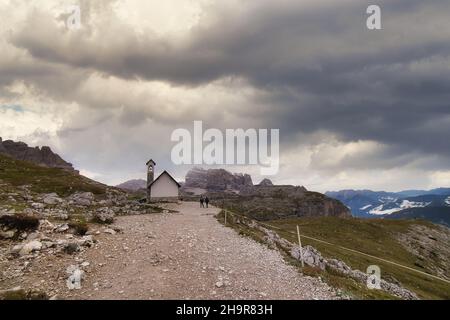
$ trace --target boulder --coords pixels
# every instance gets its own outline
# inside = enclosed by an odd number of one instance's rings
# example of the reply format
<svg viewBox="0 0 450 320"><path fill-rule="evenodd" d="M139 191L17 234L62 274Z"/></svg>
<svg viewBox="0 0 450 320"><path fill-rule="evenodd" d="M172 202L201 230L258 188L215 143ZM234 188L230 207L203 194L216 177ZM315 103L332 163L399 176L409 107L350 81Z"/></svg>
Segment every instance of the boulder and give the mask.
<svg viewBox="0 0 450 320"><path fill-rule="evenodd" d="M62 224L61 224L57 226L56 227L54 230L55 232L62 233L67 231L68 229L69 231L69 225L66 223Z"/></svg>
<svg viewBox="0 0 450 320"><path fill-rule="evenodd" d="M90 192L78 192L73 194L68 198L76 205L81 206L90 206L95 199L95 196Z"/></svg>
<svg viewBox="0 0 450 320"><path fill-rule="evenodd" d="M64 245L63 251L68 254L73 254L80 251L80 247L78 243L72 242Z"/></svg>
<svg viewBox="0 0 450 320"><path fill-rule="evenodd" d="M112 229L108 228L104 230L104 233L111 234L111 235L115 235L116 233L116 231Z"/></svg>
<svg viewBox="0 0 450 320"><path fill-rule="evenodd" d="M16 231L17 230L12 230L4 231L0 230L0 239L7 239L5 240L13 239L15 237Z"/></svg>
<svg viewBox="0 0 450 320"><path fill-rule="evenodd" d="M63 201L56 193L52 193L43 196L43 203L49 205L54 205L62 202Z"/></svg>
<svg viewBox="0 0 450 320"><path fill-rule="evenodd" d="M43 246L41 242L37 240L34 240L29 242L22 247L19 252L20 255L27 255L33 252L41 250Z"/></svg>
<svg viewBox="0 0 450 320"><path fill-rule="evenodd" d="M317 267L321 269L321 270L325 270L326 264L327 261L322 257L319 251L314 248L310 246L305 246L302 251L303 253L303 259L305 264L310 266L313 267ZM296 246L294 246L291 250L291 256L298 260L301 260L300 247Z"/></svg>
<svg viewBox="0 0 450 320"><path fill-rule="evenodd" d="M98 211L93 214L93 221L98 223L107 224L111 224L114 222L115 216L114 212L112 210L108 210L108 208L106 208L101 211Z"/></svg>

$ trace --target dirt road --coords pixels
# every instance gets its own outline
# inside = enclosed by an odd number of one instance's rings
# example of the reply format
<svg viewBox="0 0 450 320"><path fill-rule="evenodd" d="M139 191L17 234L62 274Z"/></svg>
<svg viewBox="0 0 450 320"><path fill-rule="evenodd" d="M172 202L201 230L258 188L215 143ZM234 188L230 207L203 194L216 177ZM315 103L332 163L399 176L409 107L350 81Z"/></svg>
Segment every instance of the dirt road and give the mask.
<svg viewBox="0 0 450 320"><path fill-rule="evenodd" d="M233 230L218 223L214 216L219 210L215 208L200 209L197 203L186 202L172 207L179 213L167 213L135 216L119 217L114 225L124 231L111 236L100 238L97 249L88 251L84 258L91 263L81 290L67 291L61 298L76 299L327 299L335 297L333 291L326 285L316 279L299 274L295 269L284 262L280 254L248 238L240 236Z"/></svg>

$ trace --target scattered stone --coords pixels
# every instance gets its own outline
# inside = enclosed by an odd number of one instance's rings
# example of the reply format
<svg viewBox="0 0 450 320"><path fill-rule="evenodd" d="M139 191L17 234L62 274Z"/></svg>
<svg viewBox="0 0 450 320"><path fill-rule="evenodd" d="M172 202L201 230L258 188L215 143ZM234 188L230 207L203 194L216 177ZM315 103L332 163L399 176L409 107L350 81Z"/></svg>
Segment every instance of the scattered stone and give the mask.
<svg viewBox="0 0 450 320"><path fill-rule="evenodd" d="M35 240L39 239L41 235L37 232L33 232L33 233L28 234L26 238L27 240L32 241L30 240Z"/></svg>
<svg viewBox="0 0 450 320"><path fill-rule="evenodd" d="M43 245L42 244L41 242L37 240L32 240L34 241L29 242L22 247L19 253L21 254L19 255L27 255L33 252L41 250Z"/></svg>
<svg viewBox="0 0 450 320"><path fill-rule="evenodd" d="M68 254L73 254L80 251L80 245L79 247L78 243L68 243L64 246L63 251Z"/></svg>
<svg viewBox="0 0 450 320"><path fill-rule="evenodd" d="M116 233L117 232L112 229L108 228L106 229L104 229L104 233L111 234L111 235L115 235Z"/></svg>
<svg viewBox="0 0 450 320"><path fill-rule="evenodd" d="M109 211L108 208L104 208L107 210L103 211L100 211L93 214L93 221L98 223L107 224L112 224L114 221L114 212Z"/></svg>
<svg viewBox="0 0 450 320"><path fill-rule="evenodd" d="M54 205L62 202L63 201L56 193L52 193L50 194L44 195L43 200L44 204L50 205Z"/></svg>
<svg viewBox="0 0 450 320"><path fill-rule="evenodd" d="M34 209L38 209L38 210L46 208L44 207L46 206L42 203L32 203L31 205Z"/></svg>
<svg viewBox="0 0 450 320"><path fill-rule="evenodd" d="M59 232L60 233L67 232L65 231L69 230L69 225L66 223L58 225L55 229L55 232Z"/></svg>
<svg viewBox="0 0 450 320"><path fill-rule="evenodd" d="M82 206L90 206L91 204L95 199L93 193L89 192L85 192L79 193L79 192L71 195L69 198L75 205Z"/></svg>
<svg viewBox="0 0 450 320"><path fill-rule="evenodd" d="M15 234L16 234L16 230L2 231L0 229L0 239L4 239L8 240L14 238Z"/></svg>

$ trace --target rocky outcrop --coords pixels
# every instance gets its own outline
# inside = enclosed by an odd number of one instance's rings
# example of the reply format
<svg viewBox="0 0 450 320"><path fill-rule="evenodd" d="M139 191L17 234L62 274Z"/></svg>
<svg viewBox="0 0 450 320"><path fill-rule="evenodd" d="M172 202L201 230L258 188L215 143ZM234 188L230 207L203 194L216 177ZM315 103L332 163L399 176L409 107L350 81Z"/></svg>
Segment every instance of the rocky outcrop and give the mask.
<svg viewBox="0 0 450 320"><path fill-rule="evenodd" d="M266 178L262 180L259 184L259 186L273 186L273 184L271 180Z"/></svg>
<svg viewBox="0 0 450 320"><path fill-rule="evenodd" d="M194 168L187 173L185 183L183 186L184 189L189 188L198 188L213 192L226 191L234 191L238 192L242 189L253 185L251 176L247 174L233 174L223 169L211 169L207 170L199 168Z"/></svg>
<svg viewBox="0 0 450 320"><path fill-rule="evenodd" d="M187 173L186 177L186 181L181 190L186 195L196 195L208 193L210 199L217 200L215 204L220 206L224 206L231 210L245 214L252 218L259 220L268 220L284 218L301 217L329 216L340 217L351 217L350 210L338 200L332 199L322 194L308 191L305 187L301 186L283 185L275 185L268 179L264 179L259 185L253 185L251 176L247 174L233 174L223 169L213 169L207 170L199 168L194 168Z"/></svg>
<svg viewBox="0 0 450 320"><path fill-rule="evenodd" d="M72 164L65 161L57 154L52 151L50 147L44 146L40 148L38 147L29 147L26 143L20 142L16 142L9 140L4 141L0 137L0 154L4 154L8 155L13 158L19 160L28 161L42 166L54 168L59 168L74 171Z"/></svg>
<svg viewBox="0 0 450 320"><path fill-rule="evenodd" d="M261 220L271 220L284 218L329 216L345 218L351 217L351 213L349 209L337 200L328 197L320 193L312 192L301 186L256 186L243 189L240 194L232 199L224 199L223 202L225 206L234 211L242 213L254 219Z"/></svg>

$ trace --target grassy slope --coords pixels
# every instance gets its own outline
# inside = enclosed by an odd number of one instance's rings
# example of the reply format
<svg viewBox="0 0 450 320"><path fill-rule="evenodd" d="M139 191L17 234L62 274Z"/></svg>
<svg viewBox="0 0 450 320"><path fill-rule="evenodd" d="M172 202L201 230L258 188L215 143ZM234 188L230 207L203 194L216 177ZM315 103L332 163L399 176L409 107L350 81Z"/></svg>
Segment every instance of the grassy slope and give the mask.
<svg viewBox="0 0 450 320"><path fill-rule="evenodd" d="M396 239L395 234L407 232L411 225L420 224L433 228L432 224L426 222L401 220L397 221L353 219L342 219L329 217L324 218L298 219L271 221L270 224L286 230L295 231L296 225L299 225L303 234L376 256L425 272L432 273L426 268L428 264L433 264L431 260L426 261L423 269L416 265L417 257L405 249ZM450 285L438 280L377 260L311 240L303 239L304 244L315 246L326 258L337 258L343 261L355 269L365 271L368 266L374 264L380 266L383 278L388 279L393 277L399 281L402 285L418 294L421 298L442 299L450 299ZM296 237L290 233L281 231L280 235L292 241L296 241Z"/></svg>
<svg viewBox="0 0 450 320"><path fill-rule="evenodd" d="M434 228L433 224L417 221L405 221L371 220L353 218L345 219L330 217L321 217L319 218L307 218L285 219L270 221L266 223L283 229L283 231L275 230L278 234L292 242L297 243L297 236L289 232L296 232L296 225L300 225L301 234L323 240L399 263L422 271L430 272L426 269L421 269L415 265L417 257L405 249L396 239L396 233L405 233L413 224L421 224ZM382 278L389 281L393 279L397 280L405 287L418 294L420 298L429 299L450 299L450 285L448 284L384 262L314 241L303 238L302 245L311 245L316 248L327 258L336 258L342 260L354 269L358 269L364 272L369 265L377 265L381 268ZM368 290L364 285L352 280L330 272L322 272L309 268L305 268L304 272L314 275L319 275L325 278L328 283L357 298L368 299L384 299L393 297L377 290ZM239 230L240 233L255 236L254 232L247 230ZM242 228L237 225L232 226L236 228ZM433 263L432 260L425 263Z"/></svg>
<svg viewBox="0 0 450 320"><path fill-rule="evenodd" d="M62 196L67 196L77 191L91 192L95 194L105 194L106 186L82 176L62 169L41 167L29 162L16 160L4 155L0 155L0 179L14 186L30 185L32 191L39 193L50 193L55 192Z"/></svg>

